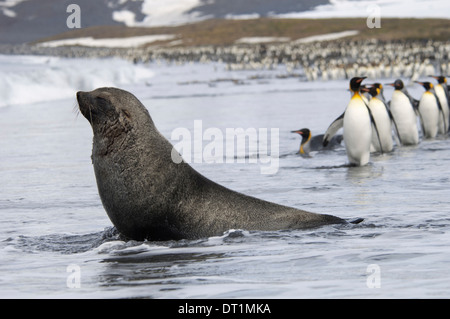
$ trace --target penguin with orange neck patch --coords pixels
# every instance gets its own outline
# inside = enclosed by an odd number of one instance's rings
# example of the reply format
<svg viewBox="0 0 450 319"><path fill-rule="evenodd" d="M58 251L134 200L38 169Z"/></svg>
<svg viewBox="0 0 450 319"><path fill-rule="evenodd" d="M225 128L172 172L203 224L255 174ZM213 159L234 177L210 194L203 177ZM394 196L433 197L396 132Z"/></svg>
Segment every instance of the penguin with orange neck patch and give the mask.
<svg viewBox="0 0 450 319"><path fill-rule="evenodd" d="M370 89L366 89L372 97L368 105L378 129L379 136L378 136L374 126L372 133L372 145L373 151L380 152L380 151L389 152L393 151L393 145L392 130L391 121L392 117L389 113L389 110L384 103L381 96L381 92L380 88L376 86L372 86Z"/></svg>
<svg viewBox="0 0 450 319"><path fill-rule="evenodd" d="M393 118L400 144L404 146L419 145L419 131L417 123L417 115L420 115L417 110L418 102L410 95L401 79L397 79L394 83L385 84L394 87L395 89L392 95L391 101L389 101L389 108ZM423 122L421 118L419 122Z"/></svg>
<svg viewBox="0 0 450 319"><path fill-rule="evenodd" d="M428 82L421 82L415 81L419 84L425 88L425 92L423 93L419 103L419 108L418 108L422 121L422 128L424 137L429 139L436 137L439 131L440 117L441 117L444 128L445 128L445 115L439 100L434 91L434 87L432 83Z"/></svg>
<svg viewBox="0 0 450 319"><path fill-rule="evenodd" d="M448 132L450 124L450 97L447 85L446 86L447 80L445 76L430 76L438 81L438 84L434 86L435 93L440 103L442 108L443 116L439 118L439 133L444 134Z"/></svg>
<svg viewBox="0 0 450 319"><path fill-rule="evenodd" d="M340 146L343 139L343 135L337 135L332 138L329 144L325 148L322 144L323 138L323 134L312 136L311 131L307 128L296 130L290 132L299 134L302 138L299 151L299 154L305 157L311 157L310 152L330 150Z"/></svg>
<svg viewBox="0 0 450 319"><path fill-rule="evenodd" d="M349 163L354 166L363 166L368 164L370 159L370 154L372 139L372 122L378 136L378 132L371 113L360 92L361 82L367 77L353 77L350 82L350 89L352 93L352 97L343 114L336 119L328 128L324 136L323 143L325 147L340 128L344 129L343 137Z"/></svg>

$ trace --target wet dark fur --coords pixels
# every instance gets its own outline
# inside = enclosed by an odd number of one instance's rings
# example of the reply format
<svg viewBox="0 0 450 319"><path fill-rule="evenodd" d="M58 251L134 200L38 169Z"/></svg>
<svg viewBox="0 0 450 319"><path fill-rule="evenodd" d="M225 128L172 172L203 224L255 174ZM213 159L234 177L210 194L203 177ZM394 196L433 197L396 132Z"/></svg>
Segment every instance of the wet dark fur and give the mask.
<svg viewBox="0 0 450 319"><path fill-rule="evenodd" d="M129 238L141 240L190 239L219 235L230 229L237 228L249 230L267 230L298 229L345 222L343 219L329 215L316 214L254 198L228 189L204 177L184 162L177 164L171 159L172 145L157 130L147 110L133 94L116 88L100 88L91 92L77 92L80 111L90 121L94 134L92 159L99 192L104 207L109 217L120 233Z"/></svg>

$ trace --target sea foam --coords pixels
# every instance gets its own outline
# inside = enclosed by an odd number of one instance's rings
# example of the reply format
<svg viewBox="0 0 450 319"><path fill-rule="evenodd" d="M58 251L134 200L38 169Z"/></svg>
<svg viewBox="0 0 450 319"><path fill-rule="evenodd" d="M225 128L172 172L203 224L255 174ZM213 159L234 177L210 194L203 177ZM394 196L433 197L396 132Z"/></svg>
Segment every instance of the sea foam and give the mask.
<svg viewBox="0 0 450 319"><path fill-rule="evenodd" d="M42 56L12 56L0 55L0 107L18 104L27 104L69 98L75 96L76 91L82 90L89 91L99 87L133 84L143 82L155 74L143 65L135 65L127 61L115 58L101 59L72 59Z"/></svg>

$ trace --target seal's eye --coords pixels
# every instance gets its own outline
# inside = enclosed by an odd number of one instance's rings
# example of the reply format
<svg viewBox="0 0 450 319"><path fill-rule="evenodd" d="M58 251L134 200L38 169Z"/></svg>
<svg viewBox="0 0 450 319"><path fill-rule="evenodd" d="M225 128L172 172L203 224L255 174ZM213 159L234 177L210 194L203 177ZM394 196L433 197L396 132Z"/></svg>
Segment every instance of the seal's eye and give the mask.
<svg viewBox="0 0 450 319"><path fill-rule="evenodd" d="M97 96L96 99L98 104L100 105L104 105L108 103L108 102L105 98L101 96Z"/></svg>
<svg viewBox="0 0 450 319"><path fill-rule="evenodd" d="M109 94L106 92L100 92L100 94L96 97L97 101L99 101L101 103L109 103L110 101L110 94Z"/></svg>
<svg viewBox="0 0 450 319"><path fill-rule="evenodd" d="M122 111L127 118L131 118L131 117L130 113L126 110L122 110Z"/></svg>

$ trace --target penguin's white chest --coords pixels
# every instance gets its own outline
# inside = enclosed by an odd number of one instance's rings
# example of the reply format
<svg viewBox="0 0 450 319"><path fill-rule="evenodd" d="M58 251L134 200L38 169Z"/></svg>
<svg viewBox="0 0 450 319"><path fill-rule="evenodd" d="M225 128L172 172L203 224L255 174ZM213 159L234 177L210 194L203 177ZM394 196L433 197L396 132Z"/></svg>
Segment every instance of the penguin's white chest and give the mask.
<svg viewBox="0 0 450 319"><path fill-rule="evenodd" d="M372 134L372 144L377 152L378 151L388 152L392 151L393 147L391 120L384 104L382 101L375 97L370 100L369 106L376 124L377 131L373 127ZM381 141L381 146L379 145Z"/></svg>
<svg viewBox="0 0 450 319"><path fill-rule="evenodd" d="M348 158L351 164L363 166L368 163L370 158L370 149L372 134L370 115L366 106L360 97L353 97L348 105L344 115L343 125L344 131L344 141L346 148Z"/></svg>
<svg viewBox="0 0 450 319"><path fill-rule="evenodd" d="M402 144L405 145L415 145L419 142L419 138L416 115L409 99L403 92L396 90L393 93L390 108L393 117L396 123L396 129L398 129L398 134L400 135Z"/></svg>
<svg viewBox="0 0 450 319"><path fill-rule="evenodd" d="M420 111L424 131L423 133L426 138L432 138L436 137L438 131L439 117L439 109L436 100L435 96L429 92L425 92L422 96L419 105L419 113Z"/></svg>

